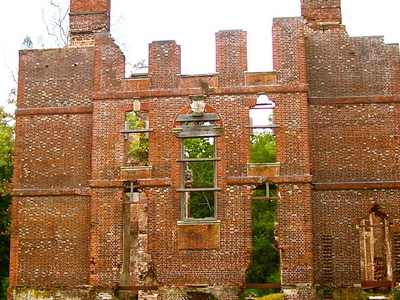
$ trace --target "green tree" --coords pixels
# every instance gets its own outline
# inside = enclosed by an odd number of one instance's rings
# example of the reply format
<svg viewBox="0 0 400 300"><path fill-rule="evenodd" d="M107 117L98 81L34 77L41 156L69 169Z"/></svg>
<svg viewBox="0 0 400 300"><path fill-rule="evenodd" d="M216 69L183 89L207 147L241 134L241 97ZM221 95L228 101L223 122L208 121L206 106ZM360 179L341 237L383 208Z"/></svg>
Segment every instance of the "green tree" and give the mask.
<svg viewBox="0 0 400 300"><path fill-rule="evenodd" d="M247 275L247 282L252 283L275 283L280 282L279 259L279 254L273 246L275 244L274 231L275 230L277 203L276 199L257 199L252 201L253 234L253 244L251 265ZM260 198L263 196L261 191L256 191L255 195Z"/></svg>
<svg viewBox="0 0 400 300"><path fill-rule="evenodd" d="M255 190L253 193L252 208L253 230L252 234L253 240L252 258L250 268L247 273L247 283L276 283L280 282L279 257L279 253L274 249L275 239L274 235L275 225L277 221L277 200L272 198L276 197L276 189L272 189L267 197L265 190ZM272 163L276 162L276 149L275 136L267 133L260 133L251 137L251 163ZM265 291L260 293L265 294Z"/></svg>
<svg viewBox="0 0 400 300"><path fill-rule="evenodd" d="M203 161L199 161L187 162L187 181L185 184L186 187L199 188L207 188L214 187L215 166L215 162L205 160ZM214 216L215 208L215 195L214 191L190 191L190 218L206 218ZM214 156L214 138L188 138L184 140L184 150L186 158L199 159L212 159Z"/></svg>
<svg viewBox="0 0 400 300"><path fill-rule="evenodd" d="M251 163L271 163L276 162L276 147L275 136L265 133L262 133L251 136Z"/></svg>
<svg viewBox="0 0 400 300"><path fill-rule="evenodd" d="M12 116L4 111L4 109L0 106L0 300L6 299L6 294L8 283L9 262L10 240L10 233L9 229L10 223L10 214L11 198L10 194L11 190L11 181L13 168L12 167L12 158L14 146L14 129L12 125Z"/></svg>
<svg viewBox="0 0 400 300"><path fill-rule="evenodd" d="M22 49L32 49L33 47L33 43L30 37L31 36L26 36L23 41L22 45Z"/></svg>
<svg viewBox="0 0 400 300"><path fill-rule="evenodd" d="M148 139L145 133L134 133L130 134L129 141L129 146L127 154L130 155L135 162L135 164L142 165L148 165L149 161L148 162L149 154L149 144ZM141 129L146 129L146 124L143 120L142 121L138 112L130 112L126 114L126 120L128 123L128 128L126 128L130 130Z"/></svg>

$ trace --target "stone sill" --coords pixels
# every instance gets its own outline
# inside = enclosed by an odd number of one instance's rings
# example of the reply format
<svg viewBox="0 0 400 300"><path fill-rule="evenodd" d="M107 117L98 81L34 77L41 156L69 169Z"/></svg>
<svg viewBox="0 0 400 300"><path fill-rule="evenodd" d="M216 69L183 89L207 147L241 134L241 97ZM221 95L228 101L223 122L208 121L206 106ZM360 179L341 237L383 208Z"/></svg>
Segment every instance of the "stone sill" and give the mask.
<svg viewBox="0 0 400 300"><path fill-rule="evenodd" d="M152 166L129 166L127 167L121 167L121 179L124 180L134 180L147 178L151 178L151 174Z"/></svg>
<svg viewBox="0 0 400 300"><path fill-rule="evenodd" d="M247 166L248 176L253 177L276 177L280 176L280 163L278 162L276 163L248 163Z"/></svg>

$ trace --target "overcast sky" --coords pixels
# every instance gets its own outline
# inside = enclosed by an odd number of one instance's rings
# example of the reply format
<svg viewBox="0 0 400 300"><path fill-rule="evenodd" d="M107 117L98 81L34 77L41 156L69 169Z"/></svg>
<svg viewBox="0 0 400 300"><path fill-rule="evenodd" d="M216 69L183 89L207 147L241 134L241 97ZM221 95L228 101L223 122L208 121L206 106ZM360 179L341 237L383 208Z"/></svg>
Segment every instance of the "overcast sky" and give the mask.
<svg viewBox="0 0 400 300"><path fill-rule="evenodd" d="M248 0L244 1L232 0L204 0L200 1L184 0L148 0L144 1L124 0L112 0L112 33L125 54L128 62L134 63L148 58L148 44L155 40L175 40L182 48L182 74L209 73L215 72L215 32L226 29L242 29L248 32L248 51L249 71L272 71L271 36L272 19L276 17L291 17L300 15L300 0ZM25 36L30 36L35 48L55 47L54 42L47 36L43 18L48 18L56 12L48 5L49 0L14 0L7 2L7 8L2 10L0 21L1 30L0 49L0 105L4 105L9 91L14 85L11 74L17 72L18 54ZM385 43L400 43L400 26L399 16L400 0L342 0L342 12L343 22L350 36L385 35ZM56 0L67 6L70 0Z"/></svg>

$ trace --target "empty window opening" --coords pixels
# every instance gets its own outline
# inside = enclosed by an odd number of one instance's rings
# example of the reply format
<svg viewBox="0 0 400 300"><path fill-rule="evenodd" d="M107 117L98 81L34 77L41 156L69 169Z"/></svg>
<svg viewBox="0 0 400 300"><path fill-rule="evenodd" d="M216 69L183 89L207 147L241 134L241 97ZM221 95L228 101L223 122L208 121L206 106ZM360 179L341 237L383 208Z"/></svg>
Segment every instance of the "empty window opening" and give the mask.
<svg viewBox="0 0 400 300"><path fill-rule="evenodd" d="M131 205L136 202L139 202L139 192L136 187L133 181L125 183L125 187L123 199L123 254L121 276L121 281L122 285L127 285L129 281L129 273L131 261L131 254L130 254L133 238L132 233L137 234L137 226L132 226L136 223L132 221L131 211L132 213Z"/></svg>
<svg viewBox="0 0 400 300"><path fill-rule="evenodd" d="M149 129L148 117L148 113L137 111L131 111L126 113L125 129L123 131L125 135L126 142L127 166L141 166L149 164L149 133L152 129Z"/></svg>
<svg viewBox="0 0 400 300"><path fill-rule="evenodd" d="M378 205L374 205L367 217L361 220L359 227L360 227L361 264L362 270L362 279L365 281L377 281L392 280L391 254L390 239L390 224L387 215L381 212Z"/></svg>
<svg viewBox="0 0 400 300"><path fill-rule="evenodd" d="M275 130L277 126L275 123L274 116L275 103L269 99L266 95L262 95L257 98L257 104L250 108L250 115L251 125L249 126L251 129L251 135L250 139L251 145L251 163L276 163L276 153Z"/></svg>
<svg viewBox="0 0 400 300"><path fill-rule="evenodd" d="M280 283L280 256L276 244L275 233L276 233L278 197L277 186L271 182L266 182L257 186L252 195L252 237L253 239L251 263L246 278L247 283ZM265 95L260 95L257 99L256 104L249 110L251 123L249 127L251 129L250 144L250 156L252 165L258 165L265 169L267 173L272 164L276 165L276 149L275 130L278 126L275 123L275 117L274 115L276 104Z"/></svg>
<svg viewBox="0 0 400 300"><path fill-rule="evenodd" d="M279 252L277 249L275 235L275 227L277 223L277 207L278 195L276 185L268 182L260 185L253 191L252 204L252 254L250 267L247 273L246 283L280 283L280 267L279 263L280 259Z"/></svg>
<svg viewBox="0 0 400 300"><path fill-rule="evenodd" d="M182 195L183 199L183 219L192 219L215 218L216 209L215 205L216 191L216 169L215 144L215 138L186 138L182 140L182 153L181 158L182 178L182 187L184 191Z"/></svg>
<svg viewBox="0 0 400 300"><path fill-rule="evenodd" d="M274 112L276 105L271 99L267 96L263 94L258 97L254 106L250 107L250 127L253 135L262 134L260 133L275 135L275 129L277 126L275 123L275 117Z"/></svg>

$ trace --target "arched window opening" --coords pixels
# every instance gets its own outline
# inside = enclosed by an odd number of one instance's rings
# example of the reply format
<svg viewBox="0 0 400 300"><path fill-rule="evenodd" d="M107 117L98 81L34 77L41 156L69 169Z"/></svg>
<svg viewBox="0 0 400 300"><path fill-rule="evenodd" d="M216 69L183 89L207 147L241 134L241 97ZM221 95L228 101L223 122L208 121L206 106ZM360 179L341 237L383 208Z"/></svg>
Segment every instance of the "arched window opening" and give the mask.
<svg viewBox="0 0 400 300"><path fill-rule="evenodd" d="M251 123L249 127L251 130L251 135L250 139L251 145L251 163L276 163L276 154L275 131L276 128L274 112L276 104L265 95L260 95L257 99L256 104L249 109Z"/></svg>
<svg viewBox="0 0 400 300"><path fill-rule="evenodd" d="M275 123L274 108L275 110L276 105L267 95L263 94L258 96L256 100L256 104L250 108L250 118L251 122L250 126L253 135L262 134L268 134L275 135L275 128L277 127Z"/></svg>
<svg viewBox="0 0 400 300"><path fill-rule="evenodd" d="M204 95L196 95L190 97L192 101L189 108L186 112L179 115L176 120L179 126L174 128L174 132L181 141L181 154L179 160L181 167L181 188L177 190L181 192L182 208L182 220L186 221L197 220L216 220L217 216L217 207L216 192L221 189L217 187L217 161L220 160L217 156L216 149L217 137L219 136L222 129L219 124L220 119L217 113L207 111L207 107Z"/></svg>

